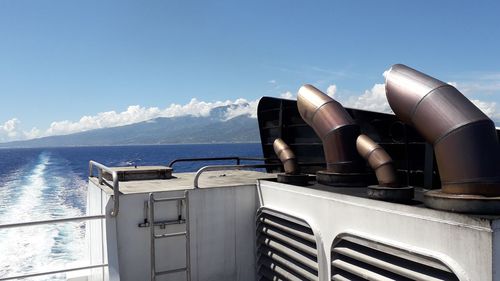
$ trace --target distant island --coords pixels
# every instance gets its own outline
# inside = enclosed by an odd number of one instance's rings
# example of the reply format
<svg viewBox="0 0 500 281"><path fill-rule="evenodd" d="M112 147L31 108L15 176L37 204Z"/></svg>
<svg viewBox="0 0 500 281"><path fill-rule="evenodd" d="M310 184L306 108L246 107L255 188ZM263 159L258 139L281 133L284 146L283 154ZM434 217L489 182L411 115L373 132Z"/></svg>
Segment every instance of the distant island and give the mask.
<svg viewBox="0 0 500 281"><path fill-rule="evenodd" d="M225 119L226 113L229 106L223 106L212 109L208 117L185 116L168 118L161 117L138 123L121 126L91 130L83 132L65 135L51 136L28 140L0 143L0 148L7 148L50 147L81 146L138 145L169 144L198 143L223 143L246 142L260 142L260 138L257 119L253 118L248 115L242 115L229 119Z"/></svg>

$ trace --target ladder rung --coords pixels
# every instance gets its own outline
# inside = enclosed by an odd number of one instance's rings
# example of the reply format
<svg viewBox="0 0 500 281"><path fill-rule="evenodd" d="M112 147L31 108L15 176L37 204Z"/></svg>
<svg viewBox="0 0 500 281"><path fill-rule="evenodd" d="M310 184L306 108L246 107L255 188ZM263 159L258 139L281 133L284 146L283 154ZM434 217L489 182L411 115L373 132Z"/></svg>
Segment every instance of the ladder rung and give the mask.
<svg viewBox="0 0 500 281"><path fill-rule="evenodd" d="M154 224L155 226L170 225L181 224L185 224L186 222L186 220L185 219L181 219L179 220L162 221L155 221Z"/></svg>
<svg viewBox="0 0 500 281"><path fill-rule="evenodd" d="M169 225L185 224L186 222L185 218L180 220L176 220L162 221L156 221L154 222L154 226L158 226L163 227ZM148 222L145 222L138 224L138 227L150 227L150 223Z"/></svg>
<svg viewBox="0 0 500 281"><path fill-rule="evenodd" d="M159 272L155 272L156 277L157 276L162 275L169 274L173 273L186 271L187 269L188 268L184 267L182 268L181 268L169 270Z"/></svg>
<svg viewBox="0 0 500 281"><path fill-rule="evenodd" d="M184 236L188 233L186 232L179 232L175 233L168 233L160 235L154 235L154 238L158 239L161 238L165 238L179 236Z"/></svg>
<svg viewBox="0 0 500 281"><path fill-rule="evenodd" d="M155 202L159 202L176 201L180 201L186 199L186 197L171 197L169 198L153 198L153 201Z"/></svg>

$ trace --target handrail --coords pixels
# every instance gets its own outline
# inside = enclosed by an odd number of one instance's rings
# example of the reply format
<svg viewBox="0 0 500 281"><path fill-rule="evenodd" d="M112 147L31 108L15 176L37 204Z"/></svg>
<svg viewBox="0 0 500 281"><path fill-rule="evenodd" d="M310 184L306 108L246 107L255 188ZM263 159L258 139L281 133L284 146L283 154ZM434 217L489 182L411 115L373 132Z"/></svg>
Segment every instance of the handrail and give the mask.
<svg viewBox="0 0 500 281"><path fill-rule="evenodd" d="M46 275L51 275L55 274L68 272L80 270L90 269L108 266L107 262L102 264L88 266L76 267L58 270L41 272L22 275L13 276L2 278L0 278L0 281L12 280L21 279Z"/></svg>
<svg viewBox="0 0 500 281"><path fill-rule="evenodd" d="M106 215L90 215L92 216L71 217L67 218L55 219L47 220L33 221L17 223L3 224L0 225L0 229L4 229L20 227L32 226L46 224L60 223L67 222L73 222L87 220L91 220L104 219Z"/></svg>
<svg viewBox="0 0 500 281"><path fill-rule="evenodd" d="M196 158L181 158L175 159L168 164L168 167L172 167L175 163L180 162L188 162L209 161L215 161L232 160L236 160L237 165L240 165L241 161L241 160L258 161L265 161L266 159L267 158L250 157L246 157L230 156L228 157L216 157Z"/></svg>
<svg viewBox="0 0 500 281"><path fill-rule="evenodd" d="M213 165L205 166L201 168L197 171L195 176L194 179L194 187L195 189L199 188L199 178L203 172L208 171L230 170L240 170L245 169L264 168L281 166L281 163L277 164L266 164L244 165Z"/></svg>
<svg viewBox="0 0 500 281"><path fill-rule="evenodd" d="M112 180L113 196L114 202L113 209L111 212L111 216L115 217L118 215L119 209L119 185L118 176L117 172L106 166L100 163L90 160L89 163L89 177L93 177L93 167L99 168L98 169L98 181L101 186L105 182L103 178L103 171L105 171L111 174L112 176Z"/></svg>
<svg viewBox="0 0 500 281"><path fill-rule="evenodd" d="M46 220L32 221L17 223L4 224L0 225L0 230L5 229L23 227L40 225L47 224L60 223L82 221L94 220L101 219L105 219L106 215L88 215L90 216L72 217ZM107 262L100 264L68 268L56 270L40 272L24 274L20 275L5 277L0 277L0 281L12 280L21 279L40 276L49 275L74 271L96 268L108 266Z"/></svg>

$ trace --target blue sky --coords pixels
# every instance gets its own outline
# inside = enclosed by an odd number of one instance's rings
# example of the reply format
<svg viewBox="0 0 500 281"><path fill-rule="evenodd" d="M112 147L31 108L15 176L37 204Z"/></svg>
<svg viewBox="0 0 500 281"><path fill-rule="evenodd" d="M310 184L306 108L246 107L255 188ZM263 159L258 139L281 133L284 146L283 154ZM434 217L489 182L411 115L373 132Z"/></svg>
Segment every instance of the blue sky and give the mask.
<svg viewBox="0 0 500 281"><path fill-rule="evenodd" d="M330 87L336 97L348 105L384 111L383 106L372 106L381 102L380 84L384 82L382 73L394 63L403 63L455 85L494 118L498 118L496 105L500 100L500 5L498 1L192 1L89 1L47 1L1 0L0 5L0 141L71 132L98 126L118 125L135 120L134 114L147 116L183 114L192 110L199 112L228 100L233 102L240 98L250 102L262 96L293 96L302 84L310 83L325 91ZM86 127L80 124L90 120Z"/></svg>

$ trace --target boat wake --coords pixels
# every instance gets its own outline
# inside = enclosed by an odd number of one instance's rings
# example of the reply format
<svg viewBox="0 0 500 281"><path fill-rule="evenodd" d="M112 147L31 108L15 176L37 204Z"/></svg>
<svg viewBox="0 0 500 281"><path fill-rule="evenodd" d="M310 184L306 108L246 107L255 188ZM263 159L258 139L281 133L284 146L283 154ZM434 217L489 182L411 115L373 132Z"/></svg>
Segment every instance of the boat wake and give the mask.
<svg viewBox="0 0 500 281"><path fill-rule="evenodd" d="M46 152L42 152L35 163L28 164L15 172L15 176L3 186L0 195L0 224L13 223L79 216L83 216L86 211L74 206L85 206L75 201L80 197L73 197L68 200L68 188L72 193L81 188L82 180L75 175L65 173L64 160L52 156ZM0 230L0 277L6 277L19 274L55 270L84 263L85 254L84 222L32 226ZM64 273L56 276L43 276L29 280L66 280Z"/></svg>

